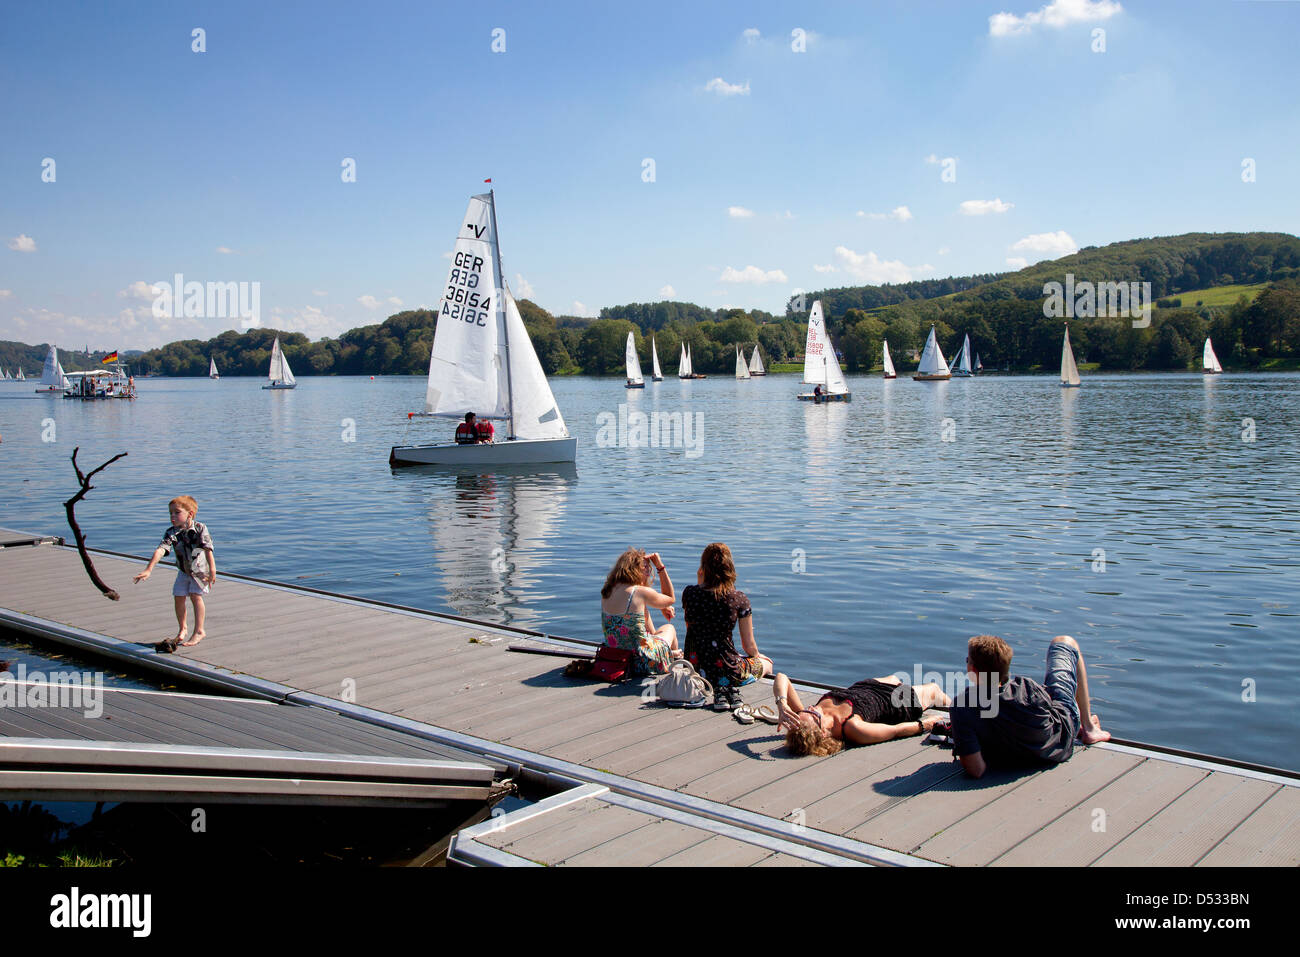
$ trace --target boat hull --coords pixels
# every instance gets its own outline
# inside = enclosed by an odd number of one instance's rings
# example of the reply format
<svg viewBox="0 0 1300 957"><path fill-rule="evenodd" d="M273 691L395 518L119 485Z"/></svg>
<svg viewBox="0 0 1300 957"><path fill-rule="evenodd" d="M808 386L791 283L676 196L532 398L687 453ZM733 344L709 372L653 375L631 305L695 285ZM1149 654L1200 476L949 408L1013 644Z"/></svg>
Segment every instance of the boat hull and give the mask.
<svg viewBox="0 0 1300 957"><path fill-rule="evenodd" d="M831 394L824 394L816 397L813 393L797 394L798 401L810 401L818 404L834 402L851 402L851 393Z"/></svg>
<svg viewBox="0 0 1300 957"><path fill-rule="evenodd" d="M630 389L645 389L645 382L640 382L638 383L629 383L625 385L625 388Z"/></svg>
<svg viewBox="0 0 1300 957"><path fill-rule="evenodd" d="M489 444L469 444L459 445L452 443L418 446L391 447L389 463L391 467L426 465L481 466L567 462L576 462L576 436L544 440L510 440Z"/></svg>
<svg viewBox="0 0 1300 957"><path fill-rule="evenodd" d="M896 374L894 375L884 375L883 378L887 380L897 379L897 375Z"/></svg>
<svg viewBox="0 0 1300 957"><path fill-rule="evenodd" d="M912 377L914 381L946 381L952 378L952 374L944 375L923 375L917 374Z"/></svg>
<svg viewBox="0 0 1300 957"><path fill-rule="evenodd" d="M1062 388L1079 388L1082 383L1070 383L1062 382L1061 385Z"/></svg>
<svg viewBox="0 0 1300 957"><path fill-rule="evenodd" d="M296 382L292 384L276 383L265 385L261 387L264 390L288 390L296 388Z"/></svg>

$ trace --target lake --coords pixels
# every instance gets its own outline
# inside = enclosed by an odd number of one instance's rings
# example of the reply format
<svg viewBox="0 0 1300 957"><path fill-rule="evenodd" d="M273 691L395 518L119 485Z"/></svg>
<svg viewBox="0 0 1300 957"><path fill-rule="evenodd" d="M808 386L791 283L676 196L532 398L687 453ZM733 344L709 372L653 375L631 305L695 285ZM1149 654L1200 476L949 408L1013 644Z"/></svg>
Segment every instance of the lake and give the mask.
<svg viewBox="0 0 1300 957"><path fill-rule="evenodd" d="M124 450L130 454L101 473L77 514L91 545L148 556L167 524L166 502L178 493L195 495L224 570L589 639L599 638L598 591L616 555L631 545L661 552L678 590L694 581L701 548L712 540L729 543L753 608L758 647L798 678L836 684L896 672L942 680L961 669L970 634L999 633L1016 650L1012 670L1040 679L1046 645L1054 634L1073 634L1086 653L1095 709L1108 729L1126 738L1294 768L1300 721L1286 686L1300 671L1300 375L1087 375L1080 390L1061 390L1055 376L996 377L929 383L850 376L853 403L816 406L794 400L800 377L671 379L629 392L618 378L556 378L551 385L579 449L576 467L477 472L388 468L389 446L452 436L454 421L406 419L423 404L423 378L302 378L294 391L262 391L263 379L138 379L138 400L84 403L34 395L34 383L0 383L0 525L68 536L62 503L77 487L69 458L75 445L85 470ZM219 624L220 583L209 603Z"/></svg>

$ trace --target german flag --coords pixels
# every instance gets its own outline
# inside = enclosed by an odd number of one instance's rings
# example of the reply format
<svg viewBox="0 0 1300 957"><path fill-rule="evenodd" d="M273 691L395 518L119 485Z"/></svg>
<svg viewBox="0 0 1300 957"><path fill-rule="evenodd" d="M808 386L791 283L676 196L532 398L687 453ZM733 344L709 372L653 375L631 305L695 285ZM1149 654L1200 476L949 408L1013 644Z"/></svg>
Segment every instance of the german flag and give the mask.
<svg viewBox="0 0 1300 957"><path fill-rule="evenodd" d="M101 359L101 364L105 364L119 361L119 355L118 351L113 351Z"/></svg>

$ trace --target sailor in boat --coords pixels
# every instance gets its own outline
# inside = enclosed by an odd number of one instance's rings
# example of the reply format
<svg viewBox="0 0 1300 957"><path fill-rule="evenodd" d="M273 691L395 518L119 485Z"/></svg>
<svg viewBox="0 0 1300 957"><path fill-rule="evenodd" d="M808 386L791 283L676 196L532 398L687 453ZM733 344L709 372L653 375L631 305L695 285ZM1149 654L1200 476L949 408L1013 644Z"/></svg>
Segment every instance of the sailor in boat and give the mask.
<svg viewBox="0 0 1300 957"><path fill-rule="evenodd" d="M838 753L845 746L874 744L898 738L924 735L948 720L942 715L924 717L926 709L950 706L951 700L935 682L915 687L903 683L894 675L860 681L848 688L828 691L810 708L805 708L786 675L777 672L774 679L773 691L777 706L780 727L786 729L786 745L792 754L822 756Z"/></svg>
<svg viewBox="0 0 1300 957"><path fill-rule="evenodd" d="M475 413L467 411L464 421L458 425L455 434L455 440L458 445L475 444L492 444L494 440L494 428L488 420L477 422Z"/></svg>
<svg viewBox="0 0 1300 957"><path fill-rule="evenodd" d="M815 404L820 403L823 392L821 384L816 384L813 393L813 400Z"/></svg>

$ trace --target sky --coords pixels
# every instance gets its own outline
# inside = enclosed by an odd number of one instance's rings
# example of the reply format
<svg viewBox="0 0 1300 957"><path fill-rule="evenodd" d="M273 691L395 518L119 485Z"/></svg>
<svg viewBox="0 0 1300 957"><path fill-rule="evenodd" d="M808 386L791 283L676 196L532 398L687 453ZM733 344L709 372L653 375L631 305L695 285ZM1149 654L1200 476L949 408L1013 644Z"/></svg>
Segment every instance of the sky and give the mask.
<svg viewBox="0 0 1300 957"><path fill-rule="evenodd" d="M75 3L7 4L0 16L0 339L91 349L140 349L250 326L237 312L185 317L163 307L160 282L241 283L261 325L329 337L407 308L436 307L467 198L494 181L504 270L515 294L558 314L596 316L602 306L669 299L780 312L796 291L1003 271L1107 242L1196 231L1298 231L1300 211L1299 1L953 0L835 3L566 2Z"/></svg>

